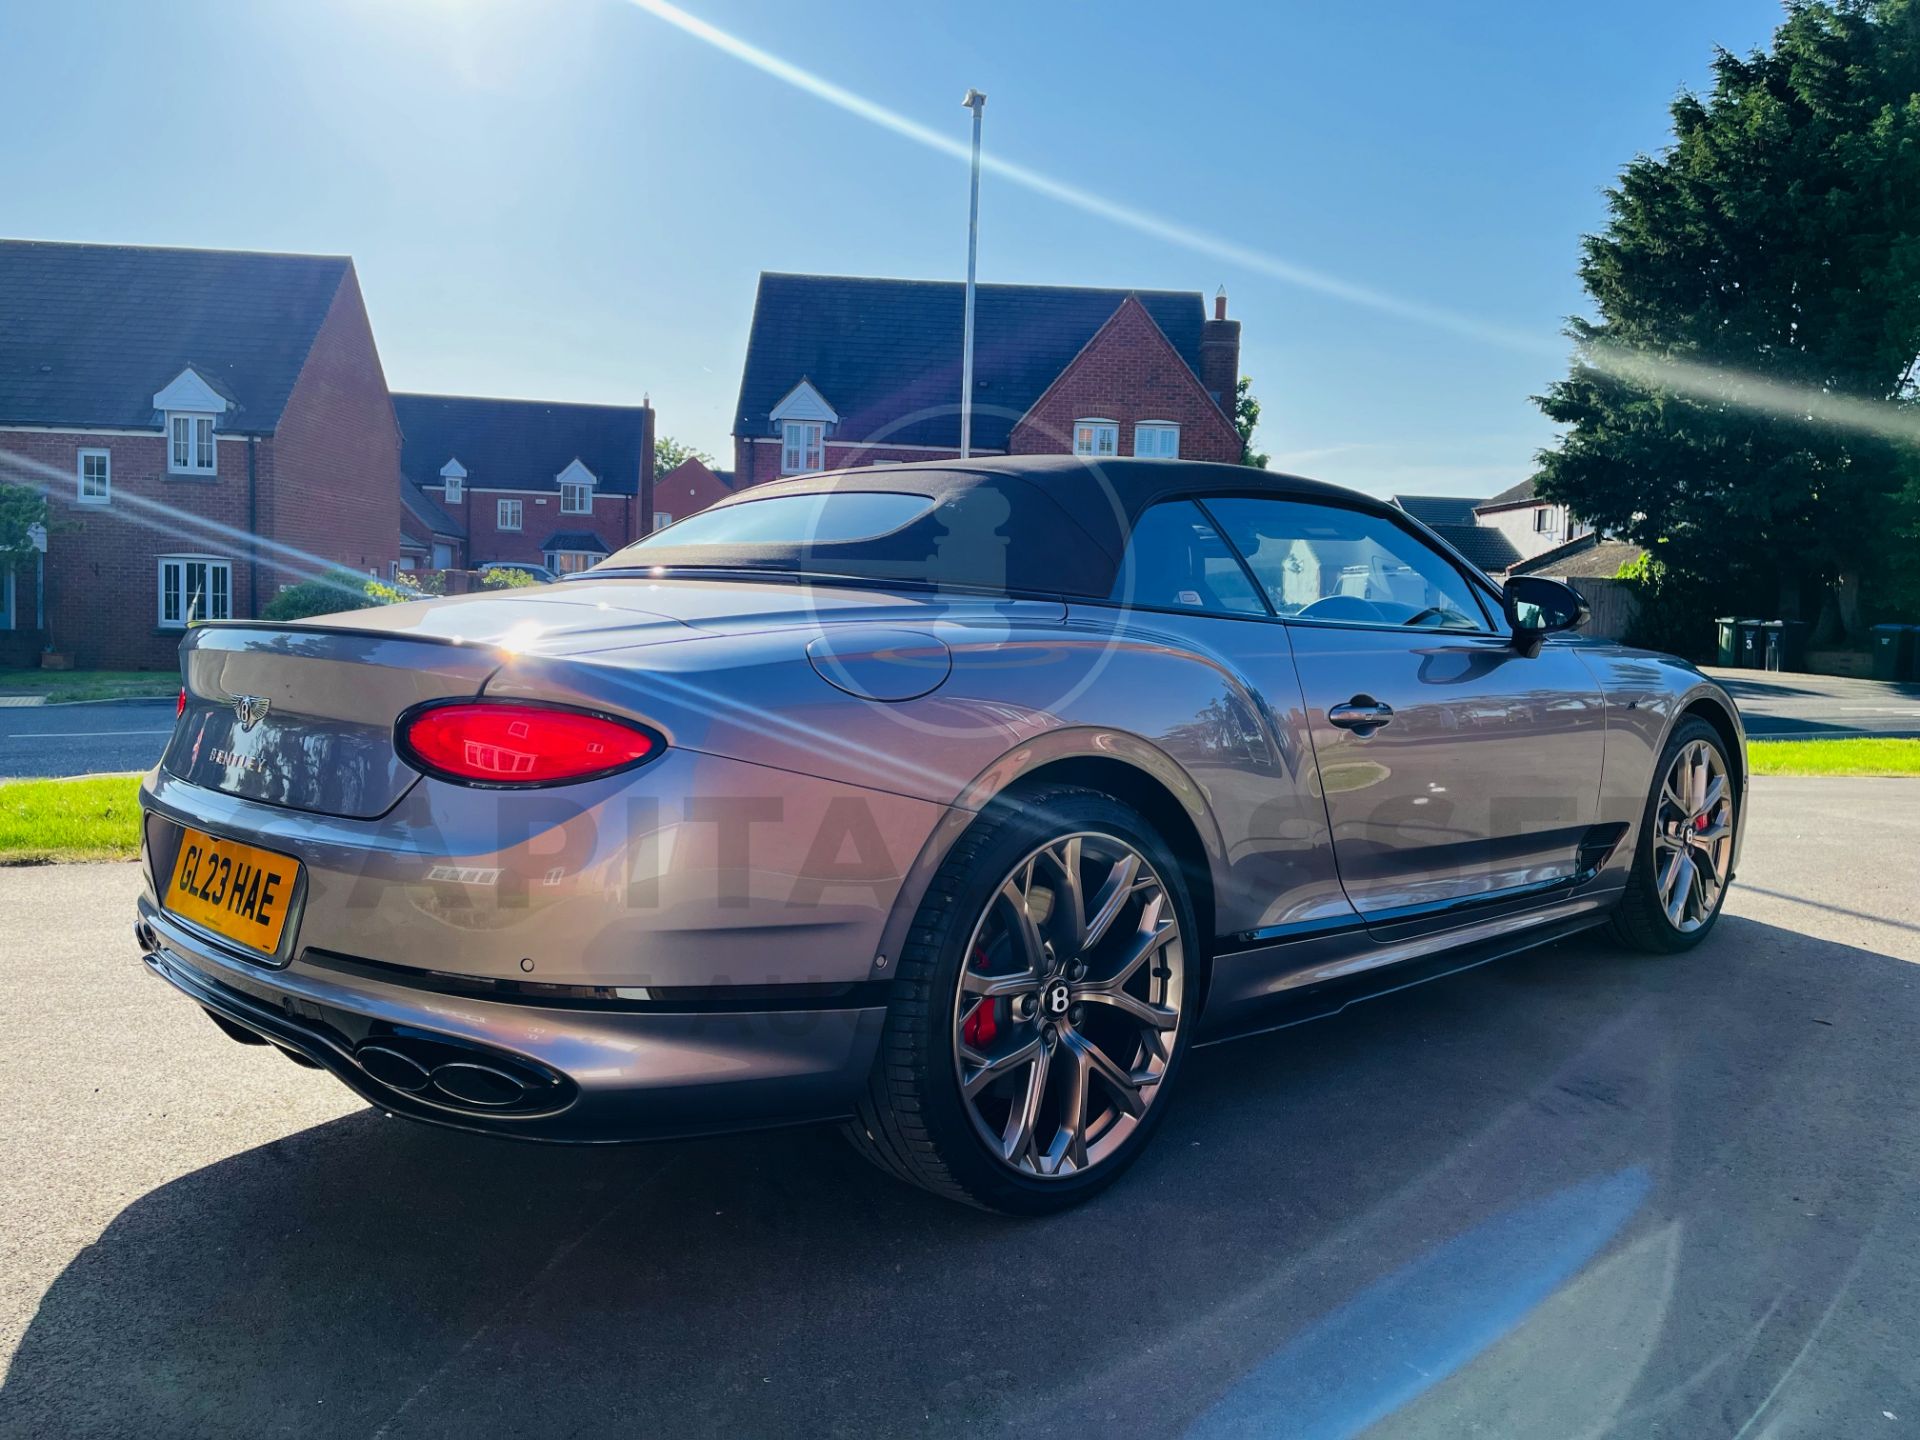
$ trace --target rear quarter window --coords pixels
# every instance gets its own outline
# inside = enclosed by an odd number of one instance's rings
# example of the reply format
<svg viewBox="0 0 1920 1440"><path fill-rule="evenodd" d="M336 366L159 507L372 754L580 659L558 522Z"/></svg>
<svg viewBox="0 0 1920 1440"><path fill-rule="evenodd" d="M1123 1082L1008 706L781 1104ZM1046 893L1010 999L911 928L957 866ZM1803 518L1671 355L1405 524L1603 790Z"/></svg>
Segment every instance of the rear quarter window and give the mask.
<svg viewBox="0 0 1920 1440"><path fill-rule="evenodd" d="M821 492L749 500L704 511L669 526L619 552L614 561L654 548L701 546L765 545L798 546L855 542L879 538L914 522L934 508L936 499L924 495L888 492Z"/></svg>

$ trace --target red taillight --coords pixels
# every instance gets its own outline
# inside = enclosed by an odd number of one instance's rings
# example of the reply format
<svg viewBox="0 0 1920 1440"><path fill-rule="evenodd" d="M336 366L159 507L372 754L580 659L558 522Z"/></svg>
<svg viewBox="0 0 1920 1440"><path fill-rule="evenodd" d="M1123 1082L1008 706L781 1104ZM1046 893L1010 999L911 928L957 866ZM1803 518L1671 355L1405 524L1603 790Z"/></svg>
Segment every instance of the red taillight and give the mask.
<svg viewBox="0 0 1920 1440"><path fill-rule="evenodd" d="M417 767L448 779L493 785L530 786L588 779L640 763L664 747L658 738L634 725L582 711L516 703L471 702L428 706L401 720L396 737L403 756Z"/></svg>
<svg viewBox="0 0 1920 1440"><path fill-rule="evenodd" d="M183 716L186 707L187 699L187 690L183 687L180 691L178 696L176 710L176 718Z"/></svg>

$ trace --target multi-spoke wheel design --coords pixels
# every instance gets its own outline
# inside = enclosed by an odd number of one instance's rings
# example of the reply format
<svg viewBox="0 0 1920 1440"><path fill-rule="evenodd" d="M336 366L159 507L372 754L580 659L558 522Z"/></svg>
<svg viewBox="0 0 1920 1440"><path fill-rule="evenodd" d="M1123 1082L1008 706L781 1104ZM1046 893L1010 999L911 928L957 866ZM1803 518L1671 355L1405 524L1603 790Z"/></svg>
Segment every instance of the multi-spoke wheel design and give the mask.
<svg viewBox="0 0 1920 1440"><path fill-rule="evenodd" d="M1131 845L1110 835L1084 831L1059 837L1025 856L999 884L973 928L953 1010L953 1050L962 1096L976 1131L1003 1163L1033 1177L1060 1177L1088 1170L1123 1144L1153 1103L1171 1057L1181 1021L1184 951L1177 913L1152 865Z"/></svg>
<svg viewBox="0 0 1920 1440"><path fill-rule="evenodd" d="M901 951L877 1064L846 1133L863 1155L893 1174L941 1194L1002 1213L1036 1215L1078 1204L1110 1184L1138 1157L1171 1107L1196 1018L1207 959L1182 860L1145 816L1116 797L1081 785L1018 785L979 815L951 848L930 881Z"/></svg>
<svg viewBox="0 0 1920 1440"><path fill-rule="evenodd" d="M1668 923L1681 934L1693 933L1714 916L1729 875L1733 843L1733 793L1720 750L1703 739L1683 744L1665 775L1655 807L1653 833L1655 891Z"/></svg>
<svg viewBox="0 0 1920 1440"><path fill-rule="evenodd" d="M1667 740L1651 779L1643 826L1636 842L1634 862L1611 923L1615 937L1636 948L1655 953L1675 953L1702 942L1717 920L1733 875L1742 789L1740 772L1732 764L1727 739L1702 717L1684 716Z"/></svg>

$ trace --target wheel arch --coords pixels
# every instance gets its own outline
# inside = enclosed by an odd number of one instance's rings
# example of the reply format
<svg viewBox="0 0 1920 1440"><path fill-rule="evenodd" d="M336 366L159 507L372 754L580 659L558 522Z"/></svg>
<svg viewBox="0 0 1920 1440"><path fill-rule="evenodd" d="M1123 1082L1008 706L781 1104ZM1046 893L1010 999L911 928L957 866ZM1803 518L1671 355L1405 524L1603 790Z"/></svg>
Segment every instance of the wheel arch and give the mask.
<svg viewBox="0 0 1920 1440"><path fill-rule="evenodd" d="M1712 725L1726 746L1729 759L1734 763L1740 790L1744 793L1747 782L1747 768L1743 730L1728 703L1710 692L1702 692L1688 700L1676 714L1673 724L1677 725L1690 716L1698 716Z"/></svg>
<svg viewBox="0 0 1920 1440"><path fill-rule="evenodd" d="M883 932L880 956L897 956L934 874L977 815L1014 789L1049 783L1076 785L1104 792L1140 811L1174 853L1187 886L1201 934L1200 959L1203 983L1211 962L1218 886L1224 872L1225 850L1219 828L1204 794L1183 768L1152 743L1124 732L1074 729L1051 732L1005 753L966 787L931 834L908 869ZM885 978L888 970L879 967L876 978Z"/></svg>

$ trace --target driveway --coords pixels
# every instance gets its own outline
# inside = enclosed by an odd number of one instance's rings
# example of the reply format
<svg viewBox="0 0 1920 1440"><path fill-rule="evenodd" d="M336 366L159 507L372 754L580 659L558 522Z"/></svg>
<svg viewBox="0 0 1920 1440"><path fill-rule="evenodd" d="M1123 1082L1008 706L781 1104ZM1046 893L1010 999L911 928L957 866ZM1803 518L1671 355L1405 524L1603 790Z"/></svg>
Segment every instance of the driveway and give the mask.
<svg viewBox="0 0 1920 1440"><path fill-rule="evenodd" d="M176 706L173 699L16 707L0 707L0 780L146 770L156 763L174 724Z"/></svg>
<svg viewBox="0 0 1920 1440"><path fill-rule="evenodd" d="M1920 1099L1913 1083L1913 1036L1920 1027L1920 782L1759 780L1742 878L1716 936L1684 960L1642 959L1585 938L1371 1002L1316 1024L1197 1054L1154 1149L1112 1193L1069 1216L1017 1224L958 1209L887 1180L819 1131L597 1152L523 1147L382 1119L325 1077L225 1039L189 1005L141 972L129 934L132 866L0 871L0 1358L0 1434L246 1436L1093 1434L1512 1436L1900 1435L1920 1421Z"/></svg>
<svg viewBox="0 0 1920 1440"><path fill-rule="evenodd" d="M1750 738L1836 738L1844 736L1920 736L1920 685L1890 683L1865 679L1708 667L1706 672L1720 682L1737 701Z"/></svg>

